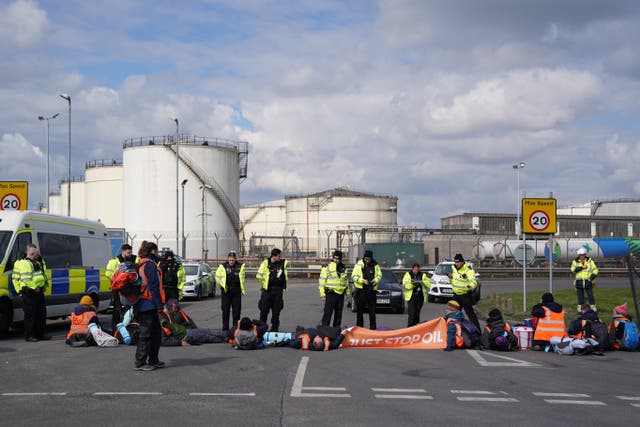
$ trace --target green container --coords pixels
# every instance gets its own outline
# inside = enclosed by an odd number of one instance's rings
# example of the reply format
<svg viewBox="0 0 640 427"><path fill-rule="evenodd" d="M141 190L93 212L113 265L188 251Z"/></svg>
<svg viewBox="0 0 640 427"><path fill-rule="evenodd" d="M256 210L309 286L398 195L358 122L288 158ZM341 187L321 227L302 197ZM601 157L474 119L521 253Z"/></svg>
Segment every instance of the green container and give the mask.
<svg viewBox="0 0 640 427"><path fill-rule="evenodd" d="M410 268L415 262L423 266L425 260L424 247L424 243L366 243L359 255L360 259L364 253L364 250L372 250L374 258L382 267L397 267Z"/></svg>

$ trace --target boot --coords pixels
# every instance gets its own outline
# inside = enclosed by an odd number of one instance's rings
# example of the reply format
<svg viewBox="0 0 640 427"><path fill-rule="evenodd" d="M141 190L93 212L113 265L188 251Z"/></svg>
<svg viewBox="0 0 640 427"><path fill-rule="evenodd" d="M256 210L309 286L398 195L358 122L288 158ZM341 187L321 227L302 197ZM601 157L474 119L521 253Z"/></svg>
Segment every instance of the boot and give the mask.
<svg viewBox="0 0 640 427"><path fill-rule="evenodd" d="M597 309L596 304L594 304L590 305L590 306L593 311L597 312Z"/></svg>

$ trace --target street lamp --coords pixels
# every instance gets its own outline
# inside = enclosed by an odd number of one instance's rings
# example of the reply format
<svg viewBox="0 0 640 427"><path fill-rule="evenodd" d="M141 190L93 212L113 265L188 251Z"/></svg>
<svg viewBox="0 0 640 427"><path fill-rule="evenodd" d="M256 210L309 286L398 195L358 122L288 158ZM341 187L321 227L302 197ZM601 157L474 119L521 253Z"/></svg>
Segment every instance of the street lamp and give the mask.
<svg viewBox="0 0 640 427"><path fill-rule="evenodd" d="M177 117L170 117L171 120L175 122L176 126L176 245L175 247L177 253L179 244L179 121Z"/></svg>
<svg viewBox="0 0 640 427"><path fill-rule="evenodd" d="M181 182L182 192L182 258L185 259L186 245L186 240L184 232L185 229L184 224L184 211L185 207L184 200L184 193L185 185L187 184L188 180L189 179L185 179Z"/></svg>
<svg viewBox="0 0 640 427"><path fill-rule="evenodd" d="M527 308L526 287L526 267L528 259L527 254L527 249L525 239L525 234L521 232L521 227L520 228L521 215L520 210L521 206L520 199L520 170L525 167L525 162L521 162L512 165L512 168L516 170L517 182L517 193L516 202L517 206L516 227L515 225L516 239L517 239L520 233L522 236L522 255L523 277L523 312L525 312Z"/></svg>
<svg viewBox="0 0 640 427"><path fill-rule="evenodd" d="M519 236L521 231L520 222L520 204L521 206L520 199L520 169L522 169L526 166L525 162L521 162L512 165L512 168L516 170L517 182L516 206L516 213L515 232L516 236Z"/></svg>
<svg viewBox="0 0 640 427"><path fill-rule="evenodd" d="M68 168L67 185L68 189L67 212L68 216L71 216L71 96L65 93L58 95L64 99L68 102Z"/></svg>
<svg viewBox="0 0 640 427"><path fill-rule="evenodd" d="M206 259L205 242L205 220L206 216L205 207L205 189L212 189L212 185L204 184L199 187L202 191L202 215L201 213L202 220L201 225L202 223L202 260Z"/></svg>
<svg viewBox="0 0 640 427"><path fill-rule="evenodd" d="M49 121L54 119L59 116L59 112L50 117L42 116L38 116L39 121L45 121L45 119L47 123L46 132L46 189L46 202L47 208L46 212L48 213L50 212L49 201L49 191L50 187L49 174L49 142L50 126Z"/></svg>

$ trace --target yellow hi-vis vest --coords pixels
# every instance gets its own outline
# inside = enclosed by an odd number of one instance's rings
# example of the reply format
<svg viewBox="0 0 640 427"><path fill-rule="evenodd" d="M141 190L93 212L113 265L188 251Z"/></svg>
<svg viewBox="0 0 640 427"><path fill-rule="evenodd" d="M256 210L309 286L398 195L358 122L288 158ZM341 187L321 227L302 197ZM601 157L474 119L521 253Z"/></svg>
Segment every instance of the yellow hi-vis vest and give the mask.
<svg viewBox="0 0 640 427"><path fill-rule="evenodd" d="M420 280L420 283L413 283L411 272L406 272L403 277L402 281L405 301L410 301L414 289L421 286L423 291L424 301L427 301L427 294L430 288L431 284L430 280L426 274L422 273Z"/></svg>
<svg viewBox="0 0 640 427"><path fill-rule="evenodd" d="M452 288L454 294L461 295L470 292L477 287L477 283L475 275L475 271L466 263L457 271L455 265L452 265L452 276L450 280Z"/></svg>
<svg viewBox="0 0 640 427"><path fill-rule="evenodd" d="M48 283L45 270L46 270L46 266L45 262L34 261L27 259L22 259L15 262L12 274L12 279L14 287L18 294L24 286L34 290L37 288L45 288ZM36 270L34 266L34 262L40 264L40 268Z"/></svg>
<svg viewBox="0 0 640 427"><path fill-rule="evenodd" d="M337 263L332 261L328 265L323 266L319 278L319 291L321 297L325 297L327 288L338 294L344 294L349 295L350 293L348 285L348 269L346 268L339 274L337 270Z"/></svg>
<svg viewBox="0 0 640 427"><path fill-rule="evenodd" d="M269 257L261 263L257 272L256 277L262 289L267 290L269 285L270 270L269 269ZM285 276L285 282L288 286L288 273L287 269L288 261L283 259L283 273Z"/></svg>
<svg viewBox="0 0 640 427"><path fill-rule="evenodd" d="M225 264L220 264L216 271L215 275L215 279L218 285L226 292L227 290L226 278L227 276ZM240 268L238 274L239 275L241 294L244 295L245 293L245 289L244 285L245 281L245 263L239 263Z"/></svg>
<svg viewBox="0 0 640 427"><path fill-rule="evenodd" d="M352 278L355 288L362 289L364 285L363 270L364 266L364 262L361 260L359 260L354 267L352 274ZM376 263L374 272L374 276L373 281L376 283L373 287L374 291L378 289L378 284L382 278L382 273L379 264Z"/></svg>

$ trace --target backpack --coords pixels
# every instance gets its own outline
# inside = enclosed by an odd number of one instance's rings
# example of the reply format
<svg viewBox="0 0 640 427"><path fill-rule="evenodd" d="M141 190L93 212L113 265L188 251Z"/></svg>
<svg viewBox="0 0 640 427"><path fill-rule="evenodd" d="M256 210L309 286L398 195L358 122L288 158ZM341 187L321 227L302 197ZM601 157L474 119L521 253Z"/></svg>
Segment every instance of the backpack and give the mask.
<svg viewBox="0 0 640 427"><path fill-rule="evenodd" d="M509 331L505 331L502 335L498 336L494 339L494 345L490 347L492 347L499 351L515 351L518 347L518 341L516 337L513 333Z"/></svg>
<svg viewBox="0 0 640 427"><path fill-rule="evenodd" d="M476 346L480 343L480 333L472 322L466 319L459 322L461 325L461 331L462 337L464 341L464 348L472 348Z"/></svg>
<svg viewBox="0 0 640 427"><path fill-rule="evenodd" d="M131 261L126 261L119 264L118 265L111 279L111 290L119 292L121 303L126 306L133 306L140 299L142 292L142 281L138 274L139 265Z"/></svg>
<svg viewBox="0 0 640 427"><path fill-rule="evenodd" d="M638 349L639 341L639 336L638 329L634 322L630 322L625 320L619 320L620 323L624 324L624 334L621 340L618 341L622 350L630 351L634 351Z"/></svg>
<svg viewBox="0 0 640 427"><path fill-rule="evenodd" d="M589 322L591 330L591 335L598 343L598 351L608 351L611 347L609 332L607 326L601 322Z"/></svg>
<svg viewBox="0 0 640 427"><path fill-rule="evenodd" d="M259 348L260 343L256 333L253 329L249 330L244 330L238 329L234 335L233 343L233 347L238 350L255 350Z"/></svg>
<svg viewBox="0 0 640 427"><path fill-rule="evenodd" d="M168 262L164 265L166 265L166 271L163 271L163 287L178 287L178 271L180 266L177 262L173 261L174 262Z"/></svg>

